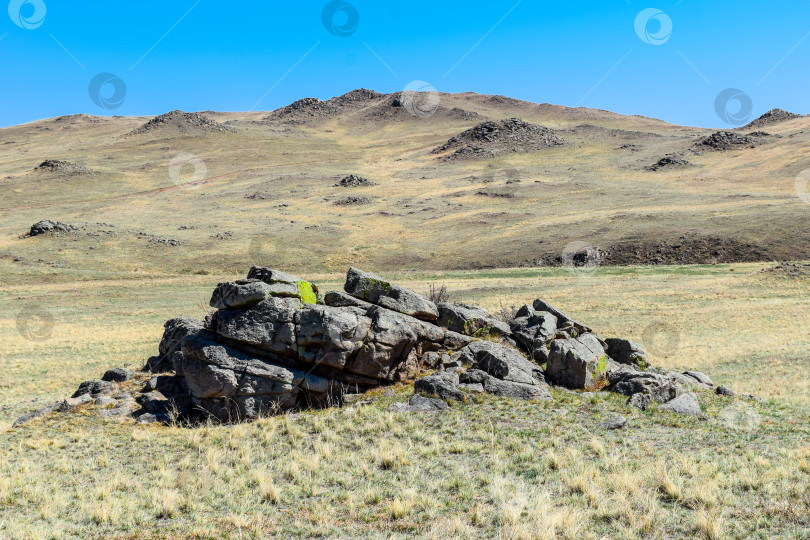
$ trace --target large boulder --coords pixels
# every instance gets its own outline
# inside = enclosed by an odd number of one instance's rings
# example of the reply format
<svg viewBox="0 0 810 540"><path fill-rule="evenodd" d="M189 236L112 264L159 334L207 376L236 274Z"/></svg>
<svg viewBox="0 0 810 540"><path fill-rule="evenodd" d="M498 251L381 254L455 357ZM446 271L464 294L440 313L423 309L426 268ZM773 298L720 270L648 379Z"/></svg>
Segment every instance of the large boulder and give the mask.
<svg viewBox="0 0 810 540"><path fill-rule="evenodd" d="M648 394L653 400L664 403L672 400L683 392L679 384L671 377L657 373L626 370L620 371L610 371L610 383L609 390L631 397L635 394Z"/></svg>
<svg viewBox="0 0 810 540"><path fill-rule="evenodd" d="M292 275L276 270L265 267L257 266L253 266L250 270L247 277L249 279L256 279L270 285L277 286L286 285L295 287L297 292L294 296L300 300L304 304L316 304L318 296L318 288L315 284Z"/></svg>
<svg viewBox="0 0 810 540"><path fill-rule="evenodd" d="M327 306L315 305L299 310L295 315L295 327L297 338L297 353L300 362L342 370L346 367L347 361L361 349L369 338L372 321L358 308L338 308ZM372 377L378 374L367 374Z"/></svg>
<svg viewBox="0 0 810 540"><path fill-rule="evenodd" d="M550 342L557 337L558 318L548 311L536 311L532 306L526 305L518 310L515 318L509 323L513 337L529 352L536 361L543 362L547 361Z"/></svg>
<svg viewBox="0 0 810 540"><path fill-rule="evenodd" d="M357 307L366 310L370 309L374 304L365 301L354 297L342 291L329 291L324 297L324 304L328 306L337 307Z"/></svg>
<svg viewBox="0 0 810 540"><path fill-rule="evenodd" d="M247 309L255 306L267 298L274 297L301 298L296 284L280 283L268 284L262 281L254 279L249 279L217 284L209 304L216 309Z"/></svg>
<svg viewBox="0 0 810 540"><path fill-rule="evenodd" d="M471 369L460 375L461 386L468 387L479 384L483 387L484 391L491 394L503 397L528 400L551 400L552 396L547 385L538 381L528 384L501 379L479 369Z"/></svg>
<svg viewBox="0 0 810 540"><path fill-rule="evenodd" d="M462 304L440 303L436 305L439 312L438 325L458 333L471 336L480 336L491 335L504 336L510 333L510 326L495 318L487 311L482 308Z"/></svg>
<svg viewBox="0 0 810 540"><path fill-rule="evenodd" d="M648 357L641 345L633 341L619 338L609 338L605 340L608 347L608 354L610 358L622 364L637 366L642 369L646 369L649 365Z"/></svg>
<svg viewBox="0 0 810 540"><path fill-rule="evenodd" d="M463 393L459 388L459 377L456 373L444 371L435 373L417 380L414 385L414 391L426 396L435 396L446 401L450 400L461 401L464 397Z"/></svg>
<svg viewBox="0 0 810 540"><path fill-rule="evenodd" d="M433 302L409 289L394 284L376 275L359 270L352 267L347 274L344 290L351 296L382 307L423 320L434 321L439 317L438 308Z"/></svg>
<svg viewBox="0 0 810 540"><path fill-rule="evenodd" d="M220 419L231 420L235 418L253 418L266 412L276 412L291 409L299 402L301 391L312 394L319 402L334 389L329 380L309 373L274 364L266 360L252 357L229 347L197 335L186 337L182 344L182 369L190 394L196 405L207 410Z"/></svg>
<svg viewBox="0 0 810 540"><path fill-rule="evenodd" d="M551 343L546 372L547 376L555 383L574 389L596 389L601 383L607 379L607 367L606 356L602 345L594 334L587 333L575 338L557 339Z"/></svg>

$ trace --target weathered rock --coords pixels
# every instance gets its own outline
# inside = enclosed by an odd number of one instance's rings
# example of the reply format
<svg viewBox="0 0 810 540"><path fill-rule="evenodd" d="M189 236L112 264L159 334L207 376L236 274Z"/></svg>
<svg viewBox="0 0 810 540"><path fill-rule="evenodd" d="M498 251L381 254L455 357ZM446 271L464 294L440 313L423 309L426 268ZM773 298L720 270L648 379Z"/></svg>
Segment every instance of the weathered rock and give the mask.
<svg viewBox="0 0 810 540"><path fill-rule="evenodd" d="M37 236L49 233L60 232L72 232L78 230L74 226L56 221L47 220L43 220L32 225L29 232L29 236Z"/></svg>
<svg viewBox="0 0 810 540"><path fill-rule="evenodd" d="M459 389L459 378L457 374L445 371L446 372L438 372L420 379L415 382L414 388L416 392L429 396L435 396L444 400L454 400L459 401L463 400L463 394Z"/></svg>
<svg viewBox="0 0 810 540"><path fill-rule="evenodd" d="M264 267L255 266L250 269L247 278L250 280L257 279L272 286L277 286L282 289L281 285L286 285L294 287L297 292L294 296L300 300L304 304L316 304L318 296L318 288L315 284L283 272ZM284 296L283 294L273 296Z"/></svg>
<svg viewBox="0 0 810 540"><path fill-rule="evenodd" d="M380 277L351 267L347 275L347 279L343 289L350 295L385 308L423 320L434 321L439 317L438 309L433 302L409 289L395 285Z"/></svg>
<svg viewBox="0 0 810 540"><path fill-rule="evenodd" d="M551 400L552 398L548 386L542 383L527 384L499 379L482 370L472 369L460 375L460 381L462 384L469 385L481 384L485 392L498 396L516 399L531 400Z"/></svg>
<svg viewBox="0 0 810 540"><path fill-rule="evenodd" d="M716 387L715 392L717 395L720 395L732 397L736 395L736 392L735 392L731 389L723 385L720 385Z"/></svg>
<svg viewBox="0 0 810 540"><path fill-rule="evenodd" d="M547 361L550 343L557 335L558 318L548 311L535 311L532 306L524 305L517 313L516 317L510 323L511 332L515 339L529 351L534 359L541 362Z"/></svg>
<svg viewBox="0 0 810 540"><path fill-rule="evenodd" d="M370 309L374 304L365 301L354 297L342 291L329 291L324 298L324 304L328 306L337 307L357 307L366 310Z"/></svg>
<svg viewBox="0 0 810 540"><path fill-rule="evenodd" d="M359 351L369 338L372 322L370 318L365 316L362 310L355 308L340 308L318 305L313 305L295 312L295 332L297 336L297 354L301 362L334 368L338 370L344 369L349 358ZM380 376L377 372L361 373L370 377Z"/></svg>
<svg viewBox="0 0 810 540"><path fill-rule="evenodd" d="M710 378L702 372L696 371L686 371L682 374L685 376L695 380L699 384L704 386L708 388L713 388L714 384Z"/></svg>
<svg viewBox="0 0 810 540"><path fill-rule="evenodd" d="M481 370L498 379L530 385L541 383L545 384L541 368L528 360L518 351L501 344L485 341L478 341L471 343L457 354L463 359L462 364L470 366L474 369Z"/></svg>
<svg viewBox="0 0 810 540"><path fill-rule="evenodd" d="M174 370L175 368L172 358L175 353L180 351L180 346L184 338L192 334L198 333L204 329L204 325L202 321L196 319L185 317L171 319L164 324L164 332L159 347L159 352L158 356L150 358L143 371L154 373L165 373Z"/></svg>
<svg viewBox="0 0 810 540"><path fill-rule="evenodd" d="M460 383L459 388L463 391L471 393L484 393L485 390L483 384L479 383Z"/></svg>
<svg viewBox="0 0 810 540"><path fill-rule="evenodd" d="M618 363L629 365L635 365L642 369L646 369L649 364L648 358L641 345L630 340L615 338L609 338L605 340L608 347L607 355Z"/></svg>
<svg viewBox="0 0 810 540"><path fill-rule="evenodd" d="M117 405L118 400L108 396L100 396L94 400L94 405L101 407L107 407L111 405Z"/></svg>
<svg viewBox="0 0 810 540"><path fill-rule="evenodd" d="M673 412L678 414L687 415L699 416L701 411L697 397L695 393L689 392L690 393L685 393L660 406L660 410Z"/></svg>
<svg viewBox="0 0 810 540"><path fill-rule="evenodd" d="M85 393L78 396L65 399L58 407L59 412L65 412L70 411L82 405L89 403L94 400L89 393Z"/></svg>
<svg viewBox="0 0 810 540"><path fill-rule="evenodd" d="M644 393L636 393L629 397L627 401L627 405L638 409L643 411L647 410L651 402L651 398L650 394Z"/></svg>
<svg viewBox="0 0 810 540"><path fill-rule="evenodd" d="M510 331L509 325L495 318L487 311L482 308L462 304L440 303L437 306L439 313L437 324L452 331L470 336L499 335L508 335Z"/></svg>
<svg viewBox="0 0 810 540"><path fill-rule="evenodd" d="M142 425L161 423L166 424L170 423L171 419L169 415L164 413L159 414L145 413L137 417L136 423Z"/></svg>
<svg viewBox="0 0 810 540"><path fill-rule="evenodd" d="M390 406L388 410L394 412L433 412L448 410L448 405L444 400L435 398L426 397L416 394L411 397L408 403L395 403Z"/></svg>
<svg viewBox="0 0 810 540"><path fill-rule="evenodd" d="M105 372L101 380L104 381L118 383L129 381L135 377L135 373L129 369L121 368L114 368Z"/></svg>
<svg viewBox="0 0 810 540"><path fill-rule="evenodd" d="M296 314L301 307L300 301L295 298L280 298L270 297L263 300L253 307L246 310L228 310L222 309L216 313L213 322L215 328L218 335L231 340L242 342L273 353L294 358L298 355L295 320Z"/></svg>
<svg viewBox="0 0 810 540"><path fill-rule="evenodd" d="M262 281L255 279L251 280L241 280L233 282L220 283L216 288L210 301L211 306L218 309L248 309L258 304L269 297L276 297L299 298L299 292L296 284L280 283L268 284Z"/></svg>
<svg viewBox="0 0 810 540"><path fill-rule="evenodd" d="M96 380L81 382L76 392L72 396L72 398L77 398L86 395L95 396L101 394L111 393L114 388L113 383L108 381Z"/></svg>
<svg viewBox="0 0 810 540"><path fill-rule="evenodd" d="M682 389L672 377L655 373L647 372L638 372L626 371L624 372L617 372L614 377L613 372L611 375L609 390L615 392L628 396L632 396L639 393L645 394L649 394L652 400L664 403L670 401L682 393Z"/></svg>
<svg viewBox="0 0 810 540"><path fill-rule="evenodd" d="M536 299L533 303L533 307L535 311L548 312L555 316L558 321L558 327L562 327L566 323L571 323L572 326L578 330L579 334L587 333L591 333L594 331L575 320L560 310L554 307L542 299Z"/></svg>
<svg viewBox="0 0 810 540"><path fill-rule="evenodd" d="M609 430L616 430L621 429L625 427L627 423L627 420L624 416L618 415L602 422L600 425L602 427Z"/></svg>
<svg viewBox="0 0 810 540"><path fill-rule="evenodd" d="M595 335L587 333L577 338L558 339L552 342L548 358L546 373L549 378L554 382L570 388L583 389L594 389L603 381L607 379L607 372L606 359L603 347Z"/></svg>

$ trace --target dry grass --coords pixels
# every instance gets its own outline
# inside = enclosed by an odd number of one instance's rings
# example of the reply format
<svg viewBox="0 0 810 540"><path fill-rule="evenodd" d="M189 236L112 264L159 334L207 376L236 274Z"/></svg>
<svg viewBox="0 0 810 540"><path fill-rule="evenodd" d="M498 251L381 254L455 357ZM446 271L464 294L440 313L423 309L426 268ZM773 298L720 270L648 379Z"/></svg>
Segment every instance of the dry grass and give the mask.
<svg viewBox="0 0 810 540"><path fill-rule="evenodd" d="M578 280L556 270L513 270L403 274L392 276L418 291L435 281L445 283L458 299L490 307L517 304L542 296L606 334L641 339L645 324L664 319L681 335L678 350L653 360L660 365L698 368L734 388L768 398L764 403L700 394L707 421L628 409L620 396L604 394L586 396L555 390L553 403L524 403L485 397L455 407L441 415L392 414L385 410L393 400L404 400L410 389L401 386L391 398L374 392L369 407L292 414L237 426L147 427L101 422L89 414L57 415L5 433L0 440L0 536L11 538L80 537L86 538L337 537L527 538L806 537L810 531L810 462L807 363L809 297L807 280L764 278L757 264L713 267L601 269L594 277ZM118 364L137 366L156 349L163 321L173 315L202 315L213 283L229 276L149 277L98 275L94 281L78 281L68 269L35 276L38 284L27 283L9 269L8 276L18 284L0 287L0 342L4 343L0 419L5 425L37 404L70 393L78 383ZM21 305L45 305L57 321L50 339L32 342L17 333L15 317ZM616 413L629 417L628 429L606 432L598 424ZM311 275L327 288L339 285L339 275ZM763 332L763 320L780 331Z"/></svg>

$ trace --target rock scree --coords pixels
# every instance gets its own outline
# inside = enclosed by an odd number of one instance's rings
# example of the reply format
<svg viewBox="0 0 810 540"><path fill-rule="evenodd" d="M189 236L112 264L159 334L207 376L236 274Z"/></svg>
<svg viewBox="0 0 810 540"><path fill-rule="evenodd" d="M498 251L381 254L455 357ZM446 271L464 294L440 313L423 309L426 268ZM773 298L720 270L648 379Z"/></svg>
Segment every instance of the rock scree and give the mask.
<svg viewBox="0 0 810 540"><path fill-rule="evenodd" d="M100 380L84 381L73 396L41 413L65 412L94 406L104 418L129 418L140 423L213 420L237 422L297 409L355 404L361 394L381 386L414 383L415 396L407 403L395 404L389 410L402 413L438 413L472 395L484 393L512 399L552 401L551 387L559 386L576 391L610 391L628 396L628 408L648 409L652 402L671 405L659 407L675 414L700 415L697 392L714 391L714 385L707 375L694 371L679 373L649 366L649 358L638 343L618 338L601 339L593 330L540 298L522 307L508 324L477 306L434 302L379 275L352 268L348 271L343 291L331 291L322 296L316 284L284 272L259 266L251 268L246 278L216 285L209 303L214 310L203 321L185 317L167 320L157 355L148 360L140 375L121 368L108 370Z"/></svg>
<svg viewBox="0 0 810 540"><path fill-rule="evenodd" d="M510 153L527 153L564 144L564 140L553 130L544 126L532 124L516 118L511 118L495 122L484 122L451 138L443 145L434 149L432 154L442 154L452 151L449 155L443 156L442 159L457 160L487 158Z"/></svg>

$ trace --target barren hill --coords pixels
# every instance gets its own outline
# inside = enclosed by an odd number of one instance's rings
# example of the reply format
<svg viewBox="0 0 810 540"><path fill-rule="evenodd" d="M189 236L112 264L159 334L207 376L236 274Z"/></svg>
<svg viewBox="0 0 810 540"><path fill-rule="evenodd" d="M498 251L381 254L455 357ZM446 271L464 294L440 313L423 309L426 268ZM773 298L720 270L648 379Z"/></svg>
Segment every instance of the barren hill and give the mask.
<svg viewBox="0 0 810 540"><path fill-rule="evenodd" d="M475 94L387 94L361 89L324 101L308 98L271 112L225 113L168 113L157 118L69 116L0 129L0 256L21 265L132 270L232 273L252 264L283 266L293 271L340 271L348 264L361 264L370 269L455 269L561 264L563 251L575 241L600 249L603 264L700 263L810 258L810 210L796 190L810 144L810 118L768 112L766 134L746 128L727 131L679 126L650 118ZM53 176L33 169L54 158L92 170L93 174L71 174L69 182L53 182ZM18 238L43 219L73 224L75 232ZM333 185L352 174L370 180L346 193ZM457 153L475 155L476 159L441 159Z"/></svg>

